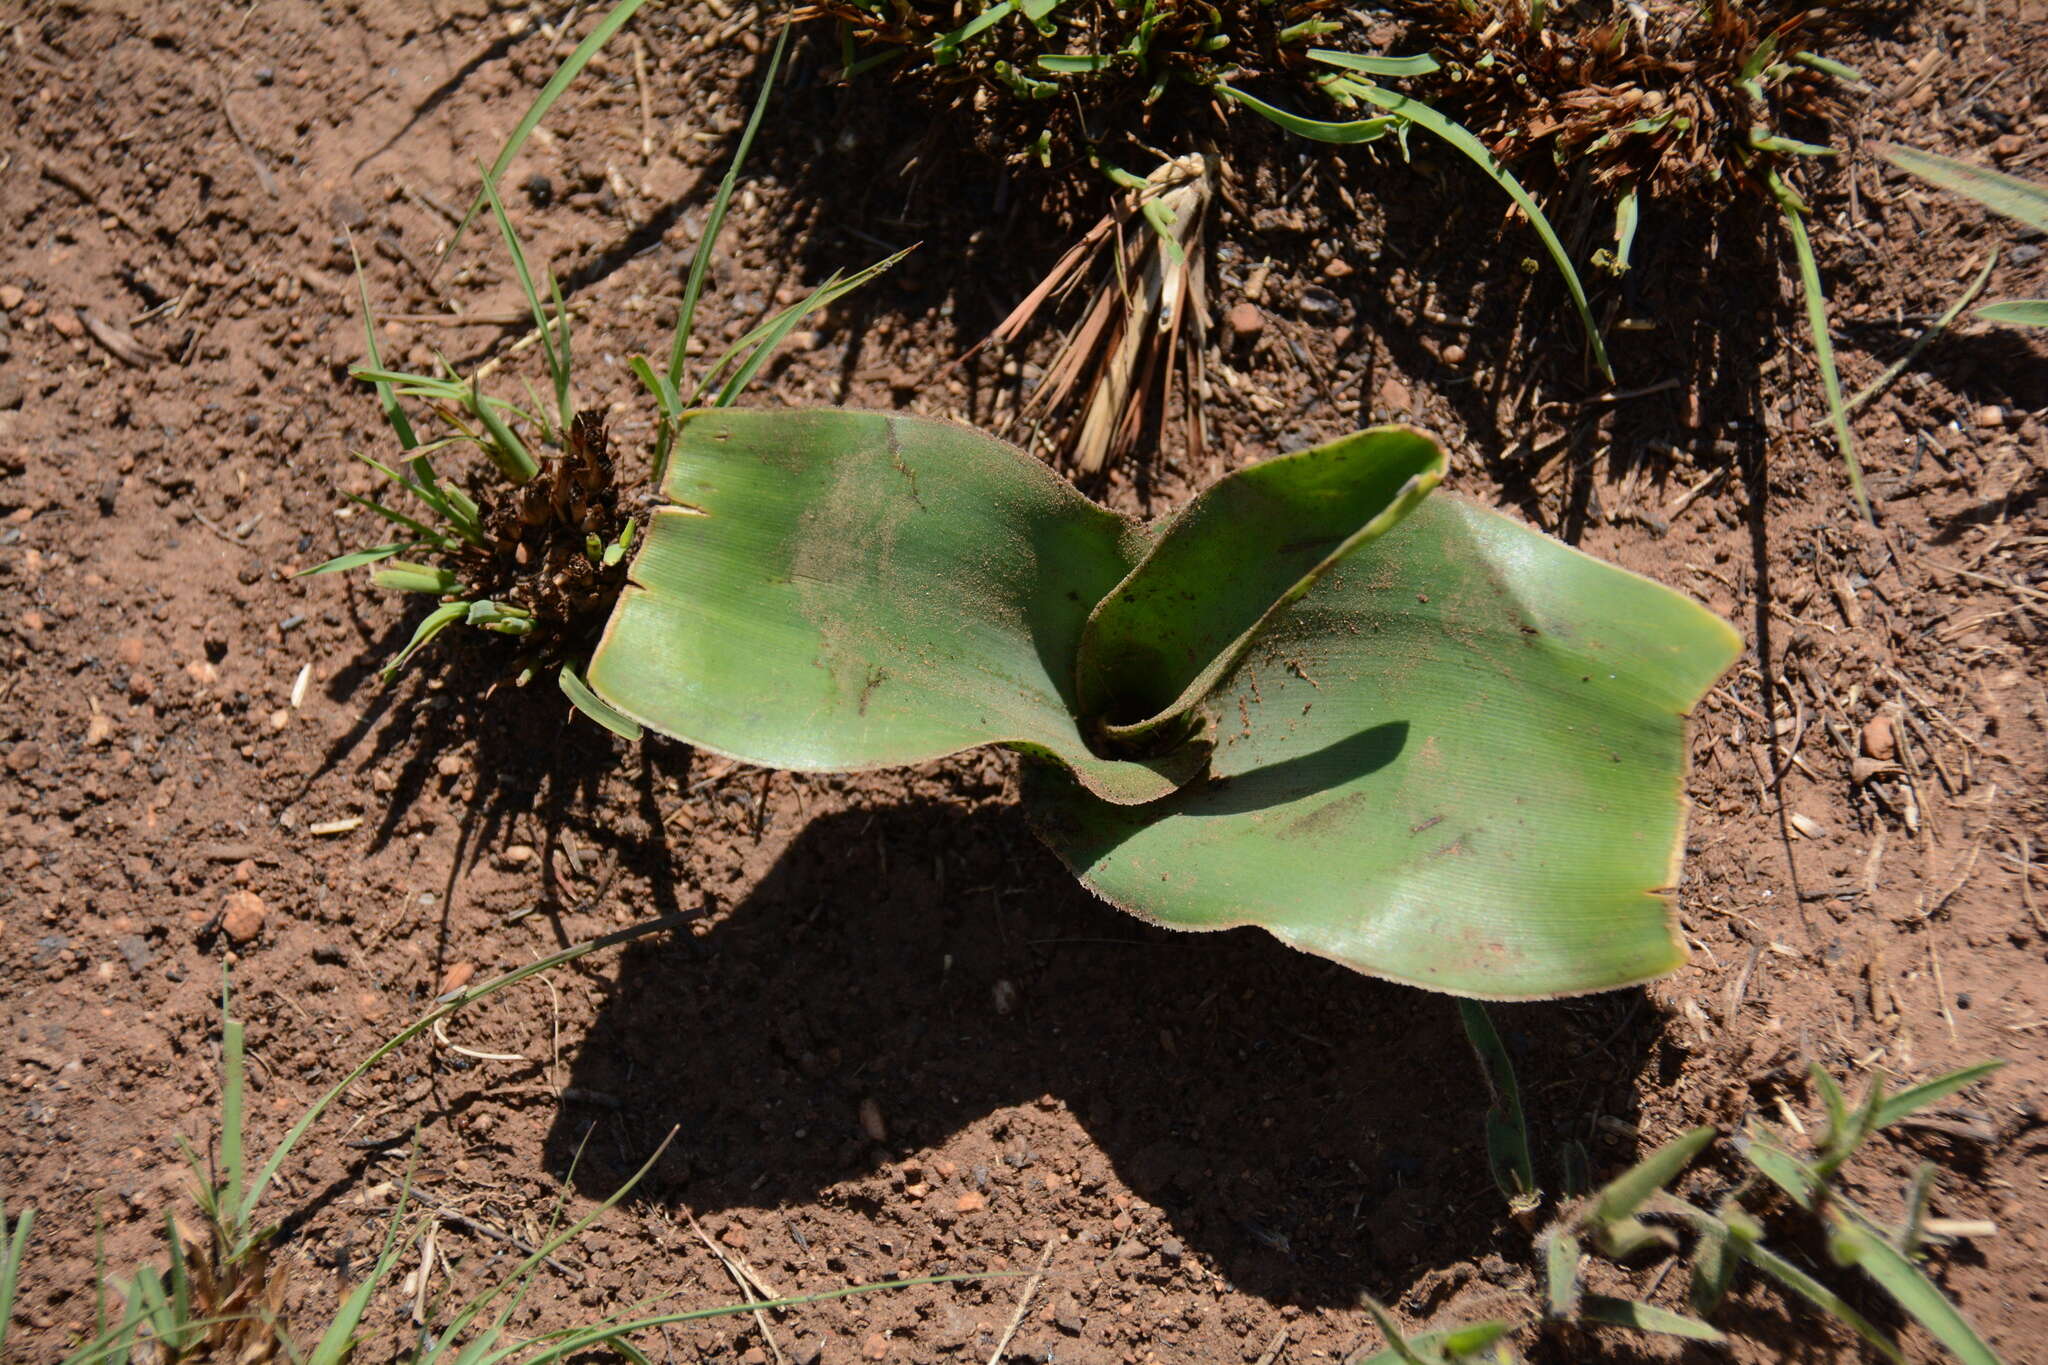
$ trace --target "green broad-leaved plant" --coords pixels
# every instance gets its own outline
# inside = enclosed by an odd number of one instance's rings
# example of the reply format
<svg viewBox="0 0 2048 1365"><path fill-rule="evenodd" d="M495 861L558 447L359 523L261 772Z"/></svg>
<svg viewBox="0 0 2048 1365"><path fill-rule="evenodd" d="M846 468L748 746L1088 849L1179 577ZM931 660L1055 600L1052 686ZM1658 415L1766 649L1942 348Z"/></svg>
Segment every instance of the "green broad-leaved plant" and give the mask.
<svg viewBox="0 0 2048 1365"><path fill-rule="evenodd" d="M910 764L993 743L1025 755L1024 797L1036 829L1090 890L1150 922L1195 931L1259 924L1290 944L1376 976L1461 995L1534 999L1618 987L1666 974L1685 960L1671 905L1682 850L1687 713L1739 651L1731 627L1688 599L1435 488L1447 469L1442 446L1412 428L1376 427L1223 477L1176 514L1149 526L1096 505L1015 447L955 424L873 412L723 409L680 419L652 518L586 678L604 702L651 729L758 766L847 771Z"/></svg>

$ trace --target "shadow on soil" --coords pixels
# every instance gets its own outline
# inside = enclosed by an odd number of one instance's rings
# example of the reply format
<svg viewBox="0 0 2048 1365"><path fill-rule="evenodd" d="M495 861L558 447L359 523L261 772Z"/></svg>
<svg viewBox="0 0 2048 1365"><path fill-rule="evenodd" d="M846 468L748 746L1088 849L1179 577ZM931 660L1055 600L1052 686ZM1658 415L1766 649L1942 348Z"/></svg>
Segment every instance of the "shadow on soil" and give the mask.
<svg viewBox="0 0 2048 1365"><path fill-rule="evenodd" d="M587 1193L611 1194L674 1126L678 1137L636 1196L702 1213L834 1200L831 1188L935 1147L999 1110L988 1159L937 1185L928 1205L942 1220L960 1191L986 1180L992 1218L1056 1208L1075 1196L1047 1193L1041 1178L1053 1169L1087 1189L1106 1173L1049 1151L1069 1112L1132 1191L1164 1212L1165 1229L1243 1289L1280 1303L1354 1305L1359 1289L1396 1293L1416 1264L1443 1265L1489 1250L1505 1218L1479 1141L1487 1095L1449 999L1373 981L1288 949L1258 931L1179 936L1122 917L1076 886L1012 811L972 815L928 803L820 817L801 833L750 897L706 936L631 947L566 1080L576 1096L549 1134L547 1158ZM1602 1153L1600 1115L1629 1120L1656 1019L1639 992L1546 1006L1504 1008L1495 1016L1518 1060L1541 1167L1554 1171L1559 1142L1577 1136ZM999 1244L999 1226L953 1225L959 1254L968 1260ZM871 1099L887 1121L885 1144L866 1136L858 1114Z"/></svg>

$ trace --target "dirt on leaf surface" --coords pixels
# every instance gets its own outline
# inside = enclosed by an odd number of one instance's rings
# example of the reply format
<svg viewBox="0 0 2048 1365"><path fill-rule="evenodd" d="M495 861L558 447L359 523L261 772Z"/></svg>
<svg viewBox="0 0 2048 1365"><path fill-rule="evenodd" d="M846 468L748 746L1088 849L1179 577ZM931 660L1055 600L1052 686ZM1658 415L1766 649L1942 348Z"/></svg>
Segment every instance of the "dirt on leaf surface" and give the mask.
<svg viewBox="0 0 2048 1365"><path fill-rule="evenodd" d="M763 774L659 740L631 747L569 714L554 691L505 686L499 641L437 644L390 690L376 678L424 609L303 567L382 538L341 496L375 488L348 451L389 452L374 400L345 374L361 356L347 244L361 248L395 364L505 356L524 329L431 320L520 311L517 282L486 233L432 267L488 158L593 16L366 0L353 6L33 6L0 24L9 72L0 145L0 975L4 1197L41 1211L14 1328L24 1358L50 1359L90 1327L98 1226L111 1274L162 1256L163 1213L191 1209L179 1141L214 1144L223 962L250 1030L253 1150L266 1153L315 1095L445 989L664 911L689 926L498 996L375 1070L298 1151L271 1197L298 1322L317 1325L373 1258L408 1159L418 1199L445 1211L431 1293L474 1291L511 1267L566 1180L584 1209L676 1136L641 1188L545 1270L514 1323L523 1332L587 1321L645 1299L684 1309L740 1296L704 1237L787 1294L901 1276L1046 1268L1004 1351L1019 1362L1341 1361L1379 1341L1355 1298L1369 1290L1417 1328L1535 1309L1532 1247L1486 1174L1483 1085L1447 999L1369 981L1245 931L1180 937L1120 916L1076 888L1017 815L1011 762L993 753L860 778ZM1931 1273L2014 1365L2048 1340L2048 810L2044 810L2048 347L1965 319L1857 416L1879 529L1856 521L1830 443L1784 240L1766 213L1645 217L1631 272L1599 289L1621 383L1600 397L1563 293L1493 189L1433 146L1337 153L1232 120L1212 297L1241 321L1214 367L1208 450L1166 450L1090 490L1121 507L1162 512L1222 470L1381 418L1420 421L1453 446L1452 488L1700 598L1738 624L1752 648L1700 711L1681 917L1694 962L1651 988L1500 1011L1548 1188L1569 1140L1606 1176L1688 1125L1816 1122L1804 1065L1911 1080L1991 1056L2013 1065L1859 1160L1850 1187L1888 1215L1919 1161L1941 1166L1935 1213L1997 1225L1934 1257ZM713 273L704 338L710 353L826 275L922 239L906 264L798 334L753 401L901 408L1000 425L1043 351L951 369L1065 246L992 160L952 156L885 87L834 87L821 41L801 43ZM552 263L579 318L580 401L605 411L622 469L651 445L650 414L623 361L664 347L690 249L758 79L767 29L746 5L651 8L573 90L507 180L531 259ZM2038 6L1922 5L1842 52L1870 81L1833 133L1847 163L1807 178L1848 389L1873 379L2000 248L1990 299L2042 293L2041 243L1853 152L1890 137L2042 178L2048 33ZM890 1291L776 1314L679 1326L641 1344L670 1360L988 1360L1016 1316L1023 1277ZM1752 1284L1722 1318L1742 1361L1860 1359L1842 1329ZM1535 1361L1719 1358L1607 1329L1520 1338ZM1809 1244L1785 1244L1928 1359L1935 1348ZM414 1333L395 1286L372 1306L369 1359L399 1355ZM1672 1303L1685 1278L1649 1263L1595 1286ZM1687 1178L1702 1201L1738 1178L1724 1155ZM1583 246L1607 229L1590 199L1559 222Z"/></svg>

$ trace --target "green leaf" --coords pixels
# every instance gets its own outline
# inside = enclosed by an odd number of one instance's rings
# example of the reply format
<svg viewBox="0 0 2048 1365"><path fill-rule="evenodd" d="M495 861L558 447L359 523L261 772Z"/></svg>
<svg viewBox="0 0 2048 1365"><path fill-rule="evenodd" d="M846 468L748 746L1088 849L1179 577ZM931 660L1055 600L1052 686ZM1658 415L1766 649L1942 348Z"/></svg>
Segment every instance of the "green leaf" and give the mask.
<svg viewBox="0 0 2048 1365"><path fill-rule="evenodd" d="M1141 744L1181 723L1241 659L1265 626L1341 562L1398 524L1442 480L1447 460L1435 439L1407 428L1377 428L1241 469L1209 486L1158 531L1152 552L1093 610L1083 634L1076 666L1080 708L1114 744Z"/></svg>
<svg viewBox="0 0 2048 1365"><path fill-rule="evenodd" d="M1581 1298L1579 1268L1582 1256L1582 1245L1567 1227L1556 1227L1540 1239L1544 1254L1549 1316L1568 1321L1577 1317Z"/></svg>
<svg viewBox="0 0 2048 1365"><path fill-rule="evenodd" d="M1961 194L1998 213L2041 232L2048 232L2048 186L1949 157L1897 144L1878 143L1874 149L1890 163L1937 186Z"/></svg>
<svg viewBox="0 0 2048 1365"><path fill-rule="evenodd" d="M1084 55L1042 54L1035 59L1035 63L1040 69L1057 74L1092 74L1111 69L1115 63L1115 57L1111 55Z"/></svg>
<svg viewBox="0 0 2048 1365"><path fill-rule="evenodd" d="M1390 78L1424 76L1440 70L1440 63L1432 56L1426 54L1398 57L1369 55L1312 47L1305 55L1312 60L1330 66Z"/></svg>
<svg viewBox="0 0 2048 1365"><path fill-rule="evenodd" d="M1484 1126L1490 1171L1513 1212L1525 1213L1541 1203L1541 1192L1537 1189L1518 1085L1510 1057L1484 1007L1476 1001L1460 1000L1459 1009L1464 1029L1479 1058L1491 1101Z"/></svg>
<svg viewBox="0 0 2048 1365"><path fill-rule="evenodd" d="M1010 16L1016 10L1016 0L995 0L962 27L938 36L928 45L934 64L946 65L957 61L959 49L987 30Z"/></svg>
<svg viewBox="0 0 2048 1365"><path fill-rule="evenodd" d="M1383 1358L1406 1365L1430 1365L1425 1359L1401 1332L1398 1325L1387 1310L1369 1295L1361 1295L1361 1304L1372 1318L1388 1342L1388 1350L1374 1360Z"/></svg>
<svg viewBox="0 0 2048 1365"><path fill-rule="evenodd" d="M1558 269L1584 328L1599 370L1611 382L1614 377L1601 334L1575 267L1560 238L1533 197L1476 136L1429 105L1365 81L1344 80L1340 88L1430 132L1451 145L1484 171L1523 211Z"/></svg>
<svg viewBox="0 0 2048 1365"><path fill-rule="evenodd" d="M688 342L693 332L695 315L709 266L741 172L763 118L781 68L792 25L785 25L777 38L760 91L709 210L691 262L673 336L666 375L671 389L681 389ZM655 478L659 482L664 471L658 459Z"/></svg>
<svg viewBox="0 0 2048 1365"><path fill-rule="evenodd" d="M913 248L906 248L847 277L834 274L809 295L751 331L729 351L730 356L751 343L753 349L724 382L711 406L726 407L736 402L760 370L774 355L797 324L813 313L865 284L901 261ZM722 358L707 374L707 381L724 366Z"/></svg>
<svg viewBox="0 0 2048 1365"><path fill-rule="evenodd" d="M1688 1300L1695 1311L1703 1316L1715 1312L1725 1299L1738 1257L1731 1247L1729 1231L1717 1226L1701 1230L1694 1250Z"/></svg>
<svg viewBox="0 0 2048 1365"><path fill-rule="evenodd" d="M369 369L381 370L383 365L376 333L376 326L365 275L360 257L356 252L352 235L347 238L355 270ZM410 450L420 444L389 381L380 379L372 381L380 408L403 449Z"/></svg>
<svg viewBox="0 0 2048 1365"><path fill-rule="evenodd" d="M399 1203L392 1215L381 1250L368 1275L344 1297L307 1360L309 1365L345 1365L355 1344L355 1334L374 1294L390 1276L401 1254L410 1248L410 1242L399 1237L410 1192L410 1170L408 1166L408 1178L401 1186Z"/></svg>
<svg viewBox="0 0 2048 1365"><path fill-rule="evenodd" d="M1013 447L965 428L918 418L849 412L712 409L685 416L661 491L672 503L655 511L586 679L598 696L645 727L751 763L799 770L858 769L916 763L986 743L1006 743L1071 764L1093 788L1131 800L1161 797L1189 774L1186 761L1101 759L1091 752L1074 713L1073 661L1089 610L1129 573L1147 545L1143 536Z"/></svg>
<svg viewBox="0 0 2048 1365"><path fill-rule="evenodd" d="M1595 1226L1616 1222L1633 1215L1648 1198L1671 1184L1696 1155L1714 1139L1718 1131L1713 1125L1702 1125L1682 1134L1656 1149L1601 1189L1594 1198L1587 1216L1587 1224Z"/></svg>
<svg viewBox="0 0 2048 1365"><path fill-rule="evenodd" d="M499 409L507 406L488 399L481 391L476 381L472 381L466 393L465 402L468 409L483 425L490 438L481 444L491 461L508 480L515 484L524 484L539 474L539 464L500 415Z"/></svg>
<svg viewBox="0 0 2048 1365"><path fill-rule="evenodd" d="M641 7L645 0L622 0L605 14L547 82L522 117L484 177L487 184L493 185L502 178L520 149L562 94L611 38ZM480 189L440 256L444 260L453 252L476 215L485 207L488 195Z"/></svg>
<svg viewBox="0 0 2048 1365"><path fill-rule="evenodd" d="M1830 1248L1839 1261L1859 1267L1876 1282L1906 1311L1965 1365L2000 1365L1996 1356L1955 1307L1903 1254L1838 1210L1830 1209L1831 1235Z"/></svg>
<svg viewBox="0 0 2048 1365"><path fill-rule="evenodd" d="M2009 1063L2001 1059L1975 1064L1898 1092L1888 1097L1876 1108L1873 1129L1882 1129L1966 1087L1990 1076Z"/></svg>
<svg viewBox="0 0 2048 1365"><path fill-rule="evenodd" d="M414 654L442 631L466 617L469 604L461 601L440 605L421 621L410 641L381 675L385 683L392 681Z"/></svg>
<svg viewBox="0 0 2048 1365"><path fill-rule="evenodd" d="M1804 219L1807 209L1802 199L1784 183L1775 170L1767 174L1767 182L1779 204L1790 234L1802 284L1802 293L1817 366L1820 371L1833 432L1848 473L1852 494L1863 520L1874 525L1874 516L1864 488L1861 468L1836 367L1828 324L1824 291Z"/></svg>
<svg viewBox="0 0 2048 1365"><path fill-rule="evenodd" d="M453 572L445 567L400 561L396 561L373 573L372 580L377 587L392 591L423 593L441 596L460 591L461 583Z"/></svg>
<svg viewBox="0 0 2048 1365"><path fill-rule="evenodd" d="M312 567L297 571L292 576L296 578L349 570L385 560L399 554L410 552L420 547L418 542L396 542L360 550L339 556Z"/></svg>
<svg viewBox="0 0 2048 1365"><path fill-rule="evenodd" d="M1586 1295L1582 1304L1582 1316L1587 1320L1713 1343L1725 1342L1725 1336L1713 1327L1696 1319L1650 1304L1602 1295Z"/></svg>
<svg viewBox="0 0 2048 1365"><path fill-rule="evenodd" d="M558 345L550 324L550 318L532 278L520 240L491 177L485 175L483 188L504 241L529 308L555 391L562 426L566 431L574 417L569 356ZM555 314L565 328L568 321L565 309Z"/></svg>
<svg viewBox="0 0 2048 1365"><path fill-rule="evenodd" d="M1817 1191L1823 1186L1820 1177L1809 1165L1764 1137L1751 1137L1736 1141L1736 1149L1750 1164L1803 1208L1812 1209Z"/></svg>
<svg viewBox="0 0 2048 1365"><path fill-rule="evenodd" d="M1397 522L1442 469L1438 449L1400 428L1367 432L1233 475L1157 532L1142 532L1089 502L1011 446L947 424L868 413L716 410L686 416L658 509L587 677L593 692L646 727L761 765L841 770L916 762L990 742L1054 761L1029 770L1025 790L1042 832L1089 886L1138 915L1188 929L1260 923L1294 944L1380 975L1463 994L1533 997L1614 986L1660 974L1682 962L1668 903L1683 813L1684 714L1739 647L1731 630L1692 603L1487 512L1425 501Z"/></svg>
<svg viewBox="0 0 2048 1365"><path fill-rule="evenodd" d="M565 663L558 670L558 685L573 706L598 724L630 741L642 739L644 731L638 724L612 707L590 689L573 665Z"/></svg>
<svg viewBox="0 0 2048 1365"><path fill-rule="evenodd" d="M1587 557L1502 516L1439 495L1344 560L1274 621L1204 704L1218 728L1209 780L1143 808L1110 807L1046 769L1025 772L1026 802L1041 833L1090 889L1148 920L1190 930L1260 924L1291 944L1375 975L1460 995L1530 999L1617 987L1665 974L1685 961L1670 903L1682 846L1685 714L1741 649L1729 626L1670 590Z"/></svg>
<svg viewBox="0 0 2048 1365"><path fill-rule="evenodd" d="M1401 120L1390 116L1340 122L1311 120L1280 109L1226 83L1216 86L1218 92L1287 131L1312 140L1331 144L1350 145L1375 141L1397 126Z"/></svg>
<svg viewBox="0 0 2048 1365"><path fill-rule="evenodd" d="M2048 327L2048 300L2014 300L1994 303L1977 309L1977 315L1987 321L2035 327Z"/></svg>
<svg viewBox="0 0 2048 1365"><path fill-rule="evenodd" d="M1894 1342L1838 1295L1794 1265L1760 1245L1752 1242L1739 1246L1742 1257L1779 1284L1804 1297L1822 1311L1848 1326L1894 1365L1903 1365L1904 1357Z"/></svg>
<svg viewBox="0 0 2048 1365"><path fill-rule="evenodd" d="M229 1209L240 1207L245 1184L245 1032L243 1022L231 1015L227 976L224 968L222 996L222 1075L220 1148L223 1183L222 1204Z"/></svg>
<svg viewBox="0 0 2048 1365"><path fill-rule="evenodd" d="M33 1207L23 1207L10 1230L4 1212L4 1206L0 1206L0 1347L4 1347L12 1317L20 1270L36 1215Z"/></svg>

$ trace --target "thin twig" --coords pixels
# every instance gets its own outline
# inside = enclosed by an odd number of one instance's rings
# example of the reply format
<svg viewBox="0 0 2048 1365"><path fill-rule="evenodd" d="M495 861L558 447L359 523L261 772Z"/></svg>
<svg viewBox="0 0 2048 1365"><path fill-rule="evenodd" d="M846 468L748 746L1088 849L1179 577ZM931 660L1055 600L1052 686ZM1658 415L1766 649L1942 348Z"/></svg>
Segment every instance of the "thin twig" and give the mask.
<svg viewBox="0 0 2048 1365"><path fill-rule="evenodd" d="M773 1298L778 1296L767 1293L759 1282L750 1282L749 1276L733 1258L710 1238L696 1219L693 1212L685 1210L690 1225L694 1233L725 1269L743 1294L749 1297ZM765 1311L754 1307L752 1314L763 1337L778 1365L787 1365L786 1359L770 1327Z"/></svg>
<svg viewBox="0 0 2048 1365"><path fill-rule="evenodd" d="M643 41L637 33L630 36L630 45L635 80L639 101L641 129L641 147L643 162L651 161L654 145L650 87L646 63L646 49Z"/></svg>
<svg viewBox="0 0 2048 1365"><path fill-rule="evenodd" d="M1050 1236L1035 1272L1024 1288L1012 1317L988 1360L988 1365L998 1365L1005 1353L1011 1340L1021 1324L1034 1294L1043 1279L1057 1244Z"/></svg>

